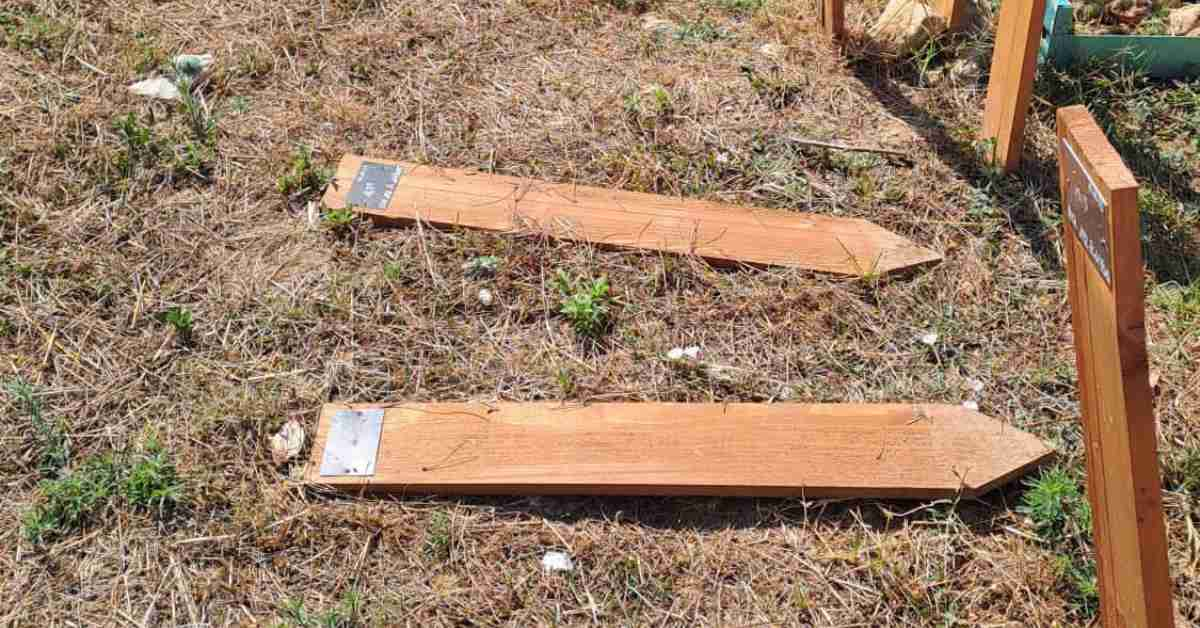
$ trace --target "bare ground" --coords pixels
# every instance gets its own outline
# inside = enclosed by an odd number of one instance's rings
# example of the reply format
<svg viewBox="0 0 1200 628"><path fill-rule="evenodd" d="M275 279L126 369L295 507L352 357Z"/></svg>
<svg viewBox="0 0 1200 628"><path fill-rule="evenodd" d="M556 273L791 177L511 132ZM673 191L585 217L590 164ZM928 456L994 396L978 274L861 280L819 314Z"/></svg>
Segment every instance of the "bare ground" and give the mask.
<svg viewBox="0 0 1200 628"><path fill-rule="evenodd" d="M311 434L321 403L413 400L852 401L978 402L981 410L1048 439L1074 474L1082 465L1069 313L1059 252L1052 107L1088 101L1143 182L1150 335L1174 583L1181 622L1200 620L1197 522L1200 316L1196 135L1200 128L1200 83L1158 83L1100 70L1041 78L1022 172L1001 178L980 167L975 144L986 78L935 82L932 74L959 58L989 58L988 30L933 45L915 59L880 56L853 42L843 57L819 34L811 1L502 0L461 3L424 0L1 1L0 22L0 380L29 383L51 431L38 431L18 394L0 395L0 472L7 496L0 504L0 624L11 625L654 625L1083 625L1093 616L1070 565L1083 559L1045 539L1021 511L1019 484L978 501L900 502L688 499L357 499L304 491L272 460L268 438L293 417ZM867 218L946 254L943 264L897 280L846 281L787 270L715 270L700 260L597 249L517 234L311 225L304 193L285 197L275 186L301 144L324 166L348 152L549 179ZM29 537L29 514L49 501L45 480L70 476L101 455L135 459L154 444L173 462L182 483L174 509L133 507L132 497L107 499L37 542ZM149 101L126 92L180 52L212 52L218 65L201 93L217 124L206 140L176 104ZM613 328L599 350L580 342L560 315L552 279L559 269L585 277L609 276L618 301ZM797 148L788 135L903 149L911 159ZM674 346L699 345L718 372L675 368L661 357ZM567 551L576 563L570 574L543 574L539 561L547 550ZM469 278L461 266L480 254L501 258L495 278ZM150 133L149 147L135 149L113 122L129 115ZM882 5L851 2L850 29L860 33ZM173 308L193 315L191 339L181 338L164 317ZM658 32L645 27L646 10L671 23ZM47 471L45 461L57 442L66 460ZM491 308L475 296L482 286L496 294ZM746 66L768 86L752 90ZM932 350L917 338L940 334Z"/></svg>

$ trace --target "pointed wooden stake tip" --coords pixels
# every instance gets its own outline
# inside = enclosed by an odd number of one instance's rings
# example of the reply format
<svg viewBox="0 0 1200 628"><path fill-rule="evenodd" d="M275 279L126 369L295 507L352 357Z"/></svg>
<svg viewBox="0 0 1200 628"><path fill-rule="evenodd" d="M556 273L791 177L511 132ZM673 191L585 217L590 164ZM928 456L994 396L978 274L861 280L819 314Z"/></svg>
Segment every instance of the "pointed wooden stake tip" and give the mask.
<svg viewBox="0 0 1200 628"><path fill-rule="evenodd" d="M825 273L855 276L877 276L942 260L940 255L865 220L730 205L642 193L548 182L347 155L341 160L335 179L323 198L326 206L333 209L351 208L381 223L405 223L418 220L440 227L464 227L503 232L520 231L541 233L563 239L623 248L635 248L699 256L715 263L797 267Z"/></svg>
<svg viewBox="0 0 1200 628"><path fill-rule="evenodd" d="M356 491L454 495L609 495L934 498L978 495L1009 481L1046 460L1053 452L1034 436L958 406L890 404L862 405L619 403L569 407L551 403L453 404L400 404L382 409L378 437L371 441L371 428L360 429L357 446L378 442L378 452L369 460L341 460L348 467L371 471L365 475L347 475L331 459L331 424L339 425L332 439L345 449L347 411L381 407L325 405L305 476L309 483Z"/></svg>

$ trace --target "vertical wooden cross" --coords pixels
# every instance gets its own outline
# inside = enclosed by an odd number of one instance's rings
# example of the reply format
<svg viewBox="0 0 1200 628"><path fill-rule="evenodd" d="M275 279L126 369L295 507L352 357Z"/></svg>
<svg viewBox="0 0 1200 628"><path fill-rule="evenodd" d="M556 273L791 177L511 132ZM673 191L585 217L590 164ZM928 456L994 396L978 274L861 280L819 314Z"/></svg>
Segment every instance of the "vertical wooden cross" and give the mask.
<svg viewBox="0 0 1200 628"><path fill-rule="evenodd" d="M981 139L994 142L987 157L999 170L1006 173L1015 169L1019 164L1022 151L1026 118L1031 100L1037 65L1037 54L1041 37L1045 0L1005 0L1001 3L988 87Z"/></svg>
<svg viewBox="0 0 1200 628"><path fill-rule="evenodd" d="M1088 492L1092 507L1102 615L1105 626L1169 627L1173 625L1172 596L1168 565L1144 324L1143 267L1139 223L1137 182L1085 107L1077 106L1057 110L1060 188L1064 217L1064 238L1087 462Z"/></svg>
<svg viewBox="0 0 1200 628"><path fill-rule="evenodd" d="M844 0L820 0L820 6L821 10L820 19L826 33L836 39L842 38L845 34L845 13Z"/></svg>

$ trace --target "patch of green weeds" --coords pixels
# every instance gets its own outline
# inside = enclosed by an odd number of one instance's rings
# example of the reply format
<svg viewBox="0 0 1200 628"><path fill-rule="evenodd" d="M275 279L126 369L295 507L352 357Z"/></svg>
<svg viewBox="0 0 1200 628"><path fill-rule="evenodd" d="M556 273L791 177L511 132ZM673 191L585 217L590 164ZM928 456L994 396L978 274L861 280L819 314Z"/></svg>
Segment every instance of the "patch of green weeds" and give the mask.
<svg viewBox="0 0 1200 628"><path fill-rule="evenodd" d="M732 14L742 16L748 16L762 9L766 4L768 0L706 0L706 4L710 5Z"/></svg>
<svg viewBox="0 0 1200 628"><path fill-rule="evenodd" d="M187 345L191 343L193 337L194 323L194 318L192 312L185 307L179 306L173 306L165 311L161 316L161 320L172 327L180 344Z"/></svg>
<svg viewBox="0 0 1200 628"><path fill-rule="evenodd" d="M134 456L127 467L119 490L131 508L157 513L161 517L176 507L182 500L183 487L172 460L156 441L151 440L142 451Z"/></svg>
<svg viewBox="0 0 1200 628"><path fill-rule="evenodd" d="M325 227L336 235L344 235L350 232L358 218L356 213L350 208L343 208L341 209L328 209L322 216L322 222Z"/></svg>
<svg viewBox="0 0 1200 628"><path fill-rule="evenodd" d="M72 30L60 22L34 12L0 11L0 29L4 33L3 45L18 51L32 52L44 59L52 59L66 45Z"/></svg>
<svg viewBox="0 0 1200 628"><path fill-rule="evenodd" d="M479 256L463 264L462 268L464 272L468 277L477 278L489 277L495 275L500 263L500 258L493 255Z"/></svg>
<svg viewBox="0 0 1200 628"><path fill-rule="evenodd" d="M317 165L314 160L311 148L301 144L291 158L287 172L280 177L277 183L278 191L293 200L305 200L320 193L333 180L333 170Z"/></svg>
<svg viewBox="0 0 1200 628"><path fill-rule="evenodd" d="M1039 537L1045 545L1060 552L1056 559L1060 579L1066 584L1075 612L1084 617L1093 617L1098 609L1098 591L1095 563L1091 550L1092 512L1077 475L1060 466L1042 470L1037 478L1026 481L1027 490L1017 510L1029 517Z"/></svg>
<svg viewBox="0 0 1200 628"><path fill-rule="evenodd" d="M450 558L452 550L452 523L449 515L443 511L436 511L431 515L425 535L424 544L426 553L434 559L444 561Z"/></svg>
<svg viewBox="0 0 1200 628"><path fill-rule="evenodd" d="M160 153L161 147L151 128L139 122L136 115L131 112L125 116L114 119L113 126L121 141L123 151L117 158L117 168L124 179L133 179L139 166L152 167L157 161Z"/></svg>
<svg viewBox="0 0 1200 628"><path fill-rule="evenodd" d="M49 543L85 528L113 508L119 507L150 512L162 519L184 500L183 485L167 453L151 440L140 452L128 457L108 454L90 458L74 469L58 478L44 481L39 485L40 499L22 518L22 530L26 539L35 544Z"/></svg>
<svg viewBox="0 0 1200 628"><path fill-rule="evenodd" d="M683 23L675 30L675 36L677 40L694 43L709 43L730 37L728 32L706 18L697 20Z"/></svg>
<svg viewBox="0 0 1200 628"><path fill-rule="evenodd" d="M23 521L23 532L27 540L36 544L48 542L83 528L105 512L116 492L119 474L118 466L110 455L91 459L79 468L58 479L43 481L39 488L42 498L40 502L25 514Z"/></svg>
<svg viewBox="0 0 1200 628"><path fill-rule="evenodd" d="M285 620L282 626L294 626L298 628L355 628L362 625L361 620L362 599L358 592L351 590L346 593L339 605L324 612L311 612L307 610L305 604L299 600L288 600L282 605L281 612Z"/></svg>
<svg viewBox="0 0 1200 628"><path fill-rule="evenodd" d="M39 454L38 471L43 478L56 478L68 464L70 456L67 435L62 425L45 417L42 404L33 386L24 380L19 379L5 384L6 392L14 398L20 408L29 418L33 428Z"/></svg>
<svg viewBox="0 0 1200 628"><path fill-rule="evenodd" d="M405 268L403 264L396 262L388 262L383 265L383 274L386 279L390 281L399 281L405 276Z"/></svg>
<svg viewBox="0 0 1200 628"><path fill-rule="evenodd" d="M1150 294L1148 300L1152 306L1170 314L1172 319L1167 324L1175 334L1180 336L1200 332L1200 277L1187 286L1172 282L1157 285Z"/></svg>
<svg viewBox="0 0 1200 628"><path fill-rule="evenodd" d="M802 93L803 89L799 82L783 76L779 70L773 70L769 73L760 72L750 65L743 65L739 68L748 81L751 88L766 105L773 109L783 109L794 103Z"/></svg>
<svg viewBox="0 0 1200 628"><path fill-rule="evenodd" d="M554 283L563 296L559 312L567 318L578 335L596 340L611 328L611 315L613 304L609 282L605 276L597 279L571 278L565 271L559 270Z"/></svg>
<svg viewBox="0 0 1200 628"><path fill-rule="evenodd" d="M153 36L139 30L133 34L134 50L133 70L140 75L161 68L166 62L166 57Z"/></svg>
<svg viewBox="0 0 1200 628"><path fill-rule="evenodd" d="M1195 494L1200 494L1200 446L1189 446L1169 456L1164 464L1163 477L1165 486L1170 489Z"/></svg>

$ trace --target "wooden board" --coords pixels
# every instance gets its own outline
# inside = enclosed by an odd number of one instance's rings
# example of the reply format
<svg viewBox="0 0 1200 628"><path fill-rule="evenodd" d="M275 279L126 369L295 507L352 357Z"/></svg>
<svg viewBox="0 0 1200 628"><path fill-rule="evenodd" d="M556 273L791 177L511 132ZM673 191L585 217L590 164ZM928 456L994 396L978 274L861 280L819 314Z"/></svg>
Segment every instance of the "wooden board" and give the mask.
<svg viewBox="0 0 1200 628"><path fill-rule="evenodd" d="M967 0L937 0L937 8L938 14L945 18L947 22L948 29L952 31L956 31L964 27L967 13Z"/></svg>
<svg viewBox="0 0 1200 628"><path fill-rule="evenodd" d="M1001 3L985 108L981 138L995 143L988 157L997 168L1004 172L1010 172L1018 167L1023 149L1024 131L1036 73L1038 48L1040 44L1046 0L1007 0Z"/></svg>
<svg viewBox="0 0 1200 628"><path fill-rule="evenodd" d="M845 32L845 0L820 0L821 13L820 18L821 23L826 33L830 36L836 39L844 38Z"/></svg>
<svg viewBox="0 0 1200 628"><path fill-rule="evenodd" d="M1161 501L1160 482L1144 326L1143 275L1136 182L1085 107L1058 109L1059 166L1064 218L1064 237L1087 461L1089 499L1092 504L1102 612L1105 626L1171 627L1173 623L1172 599Z"/></svg>
<svg viewBox="0 0 1200 628"><path fill-rule="evenodd" d="M379 222L407 222L418 219L436 226L459 226L498 231L532 230L564 239L701 256L713 262L787 266L850 276L877 275L939 261L941 256L864 220L743 207L649 194L563 184L384 160L347 156L341 160L335 179L323 199L328 208L344 208L352 204L347 197L366 199L354 208ZM356 178L368 169L399 165L404 174L386 185L381 174L369 197L349 195Z"/></svg>
<svg viewBox="0 0 1200 628"><path fill-rule="evenodd" d="M308 482L346 489L416 494L472 495L515 494L670 495L937 498L963 494L972 497L1004 483L1047 458L1051 453L1036 437L959 406L909 405L845 405L618 403L568 407L552 403L506 403L495 405L435 403L386 406L375 471L373 477L321 476L319 470L333 414L342 409L380 407L331 405L324 406L307 472Z"/></svg>

